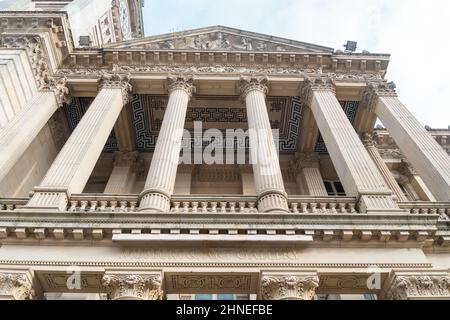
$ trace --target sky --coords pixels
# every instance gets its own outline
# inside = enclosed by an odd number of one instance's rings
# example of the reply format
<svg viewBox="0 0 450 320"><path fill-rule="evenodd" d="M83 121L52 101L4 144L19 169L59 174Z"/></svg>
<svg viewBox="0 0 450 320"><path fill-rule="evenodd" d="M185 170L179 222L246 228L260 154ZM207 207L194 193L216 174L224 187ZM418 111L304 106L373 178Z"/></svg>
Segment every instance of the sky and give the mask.
<svg viewBox="0 0 450 320"><path fill-rule="evenodd" d="M448 128L450 124L450 0L222 0L145 0L144 14L145 32L147 36L216 25L221 25L340 49L347 40L358 41L358 52L365 50L374 53L392 53L387 79L395 82L400 99L413 113L423 125L428 125L434 128Z"/></svg>

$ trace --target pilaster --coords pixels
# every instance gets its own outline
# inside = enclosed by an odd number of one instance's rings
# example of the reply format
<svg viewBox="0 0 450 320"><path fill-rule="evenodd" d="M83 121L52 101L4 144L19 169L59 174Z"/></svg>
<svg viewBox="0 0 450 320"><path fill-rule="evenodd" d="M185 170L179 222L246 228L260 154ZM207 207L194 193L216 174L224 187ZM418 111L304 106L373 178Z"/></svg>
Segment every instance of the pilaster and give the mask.
<svg viewBox="0 0 450 320"><path fill-rule="evenodd" d="M450 300L450 275L447 269L442 271L438 270L420 270L416 271L393 271L387 279L383 288L383 291L380 297L385 300Z"/></svg>
<svg viewBox="0 0 450 320"><path fill-rule="evenodd" d="M131 192L136 179L136 174L135 165L138 158L139 154L138 152L126 152L120 151L115 153L114 163L114 167L109 179L106 187L104 193L109 194L126 194Z"/></svg>
<svg viewBox="0 0 450 320"><path fill-rule="evenodd" d="M296 156L296 163L295 165L297 173L297 182L299 186L303 191L305 195L318 196L328 196L328 193L325 187L320 170L319 155L312 153L298 153Z"/></svg>
<svg viewBox="0 0 450 320"><path fill-rule="evenodd" d="M258 197L258 210L261 212L284 211L288 211L287 196L284 185L276 146L274 141L267 110L266 101L266 96L269 90L267 78L263 77L257 78L245 78L241 79L241 96L246 104L248 119L250 137L251 155L256 190Z"/></svg>
<svg viewBox="0 0 450 320"><path fill-rule="evenodd" d="M319 286L319 278L315 271L297 272L287 272L263 272L261 276L260 291L260 295L263 300L313 300L315 295L316 290Z"/></svg>
<svg viewBox="0 0 450 320"><path fill-rule="evenodd" d="M363 137L364 146L365 146L369 154L380 172L389 188L391 189L394 194L395 198L394 199L401 202L407 201L407 199L402 191L399 186L397 182L379 153L375 142L371 135L366 133Z"/></svg>
<svg viewBox="0 0 450 320"><path fill-rule="evenodd" d="M140 273L118 272L107 272L102 279L102 285L106 288L109 300L161 300L163 296L162 285L162 276L161 272L144 272Z"/></svg>

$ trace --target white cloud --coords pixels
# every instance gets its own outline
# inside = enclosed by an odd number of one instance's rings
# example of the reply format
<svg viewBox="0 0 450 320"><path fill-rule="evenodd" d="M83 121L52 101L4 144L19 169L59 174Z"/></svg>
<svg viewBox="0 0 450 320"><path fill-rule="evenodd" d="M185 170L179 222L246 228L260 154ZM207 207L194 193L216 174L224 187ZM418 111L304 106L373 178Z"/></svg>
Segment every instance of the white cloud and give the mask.
<svg viewBox="0 0 450 320"><path fill-rule="evenodd" d="M155 34L219 24L332 47L341 49L346 40L357 40L359 45L359 50L381 53L391 53L392 57L387 78L396 82L400 98L422 123L435 127L447 128L450 123L450 82L447 78L450 73L449 53L450 49L450 0L338 0L234 0L222 1L196 0L167 0L163 1L147 1L145 9L146 31L150 34Z"/></svg>

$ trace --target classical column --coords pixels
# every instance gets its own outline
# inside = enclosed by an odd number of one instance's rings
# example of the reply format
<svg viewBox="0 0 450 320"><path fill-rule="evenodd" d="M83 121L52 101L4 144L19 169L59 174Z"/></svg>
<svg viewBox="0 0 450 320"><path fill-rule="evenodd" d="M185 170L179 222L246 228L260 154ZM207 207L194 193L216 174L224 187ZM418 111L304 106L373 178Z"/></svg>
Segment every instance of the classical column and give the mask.
<svg viewBox="0 0 450 320"><path fill-rule="evenodd" d="M3 128L0 128L0 154L0 181L5 177L29 146L57 109L59 104L53 91L40 91L27 103L25 107L20 110Z"/></svg>
<svg viewBox="0 0 450 320"><path fill-rule="evenodd" d="M383 83L369 83L366 95L366 99L369 109L373 110L384 124L395 141L407 158L417 170L436 198L440 201L450 201L450 158L444 150L434 139L405 106L399 100L395 91L395 85Z"/></svg>
<svg viewBox="0 0 450 320"><path fill-rule="evenodd" d="M181 148L182 138L188 104L195 90L192 78L179 78L169 78L169 100L151 163L144 190L140 196L141 200L139 210L146 212L170 212L170 200L173 195L179 161L179 155Z"/></svg>
<svg viewBox="0 0 450 320"><path fill-rule="evenodd" d="M298 174L297 180L297 184L302 187L301 189L305 195L317 196L319 197L328 196L328 193L325 187L320 170L319 163L319 156L314 153L298 153L296 156L296 167Z"/></svg>
<svg viewBox="0 0 450 320"><path fill-rule="evenodd" d="M16 271L0 270L0 300L30 300L34 299L35 294L33 289L32 280L29 272L23 271Z"/></svg>
<svg viewBox="0 0 450 320"><path fill-rule="evenodd" d="M316 290L319 286L319 279L316 272L286 272L264 272L261 277L260 291L260 295L263 300L314 300Z"/></svg>
<svg viewBox="0 0 450 320"><path fill-rule="evenodd" d="M161 272L143 273L114 272L108 273L107 271L102 280L102 284L106 289L109 300L161 300L163 295L162 288L162 277Z"/></svg>
<svg viewBox="0 0 450 320"><path fill-rule="evenodd" d="M380 172L389 188L391 189L394 194L394 199L398 201L403 202L408 201L408 200L399 186L397 182L381 156L379 152L375 142L370 134L365 134L363 142L369 154Z"/></svg>
<svg viewBox="0 0 450 320"><path fill-rule="evenodd" d="M450 274L448 270L420 270L416 271L393 271L385 282L380 298L384 300L450 300Z"/></svg>
<svg viewBox="0 0 450 320"><path fill-rule="evenodd" d="M124 194L131 193L134 184L136 180L135 164L138 158L139 154L138 152L124 152L120 151L116 152L114 160L114 167L104 191L105 194Z"/></svg>
<svg viewBox="0 0 450 320"><path fill-rule="evenodd" d="M128 92L132 89L125 76L113 75L102 80L99 93L55 160L39 186L35 188L35 193L24 209L44 209L65 210L69 196L74 193L82 193L117 119L123 107L128 102Z"/></svg>
<svg viewBox="0 0 450 320"><path fill-rule="evenodd" d="M250 140L250 149L256 190L258 197L258 212L288 211L287 197L281 172L277 150L274 140L270 123L266 103L266 96L268 92L268 82L266 78L247 78L241 80L241 90L242 98L245 102L247 111Z"/></svg>
<svg viewBox="0 0 450 320"><path fill-rule="evenodd" d="M358 208L361 213L396 211L400 210L393 198L392 192L387 186L378 170L365 148L357 133L348 119L336 97L334 87L330 79L322 78L315 79L306 81L302 95L306 105L308 105L312 111L316 121L327 147L331 158L341 181L348 196L353 196L358 197Z"/></svg>

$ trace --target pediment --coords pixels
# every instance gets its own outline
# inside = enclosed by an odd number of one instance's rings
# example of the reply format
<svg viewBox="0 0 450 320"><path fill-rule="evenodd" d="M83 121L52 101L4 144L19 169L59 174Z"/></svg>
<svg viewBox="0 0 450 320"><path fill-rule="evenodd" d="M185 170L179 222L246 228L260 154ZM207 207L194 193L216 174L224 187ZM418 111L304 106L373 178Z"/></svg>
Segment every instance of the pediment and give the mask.
<svg viewBox="0 0 450 320"><path fill-rule="evenodd" d="M296 41L230 28L220 26L212 27L149 37L118 43L111 45L105 47L109 49L114 48L120 49L143 50L182 50L205 51L266 52L284 52L307 53L333 53L334 49L302 42Z"/></svg>

